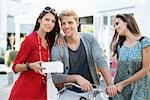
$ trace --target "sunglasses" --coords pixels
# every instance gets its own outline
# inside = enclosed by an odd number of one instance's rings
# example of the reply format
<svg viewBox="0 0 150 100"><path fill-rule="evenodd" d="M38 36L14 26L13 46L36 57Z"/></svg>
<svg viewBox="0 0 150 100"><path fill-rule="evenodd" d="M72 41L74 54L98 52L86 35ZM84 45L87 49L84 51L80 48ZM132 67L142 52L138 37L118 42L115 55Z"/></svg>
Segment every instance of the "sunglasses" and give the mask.
<svg viewBox="0 0 150 100"><path fill-rule="evenodd" d="M55 9L50 7L45 7L43 11L41 12L50 12L56 15L57 13Z"/></svg>

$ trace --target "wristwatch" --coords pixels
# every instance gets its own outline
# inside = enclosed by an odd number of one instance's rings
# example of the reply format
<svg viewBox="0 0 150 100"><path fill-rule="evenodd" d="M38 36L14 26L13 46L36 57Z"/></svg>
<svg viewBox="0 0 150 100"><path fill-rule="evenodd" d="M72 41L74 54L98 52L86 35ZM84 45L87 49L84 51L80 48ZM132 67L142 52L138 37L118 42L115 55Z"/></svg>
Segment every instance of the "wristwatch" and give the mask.
<svg viewBox="0 0 150 100"><path fill-rule="evenodd" d="M27 62L26 65L27 71L31 71L32 70L29 65L29 62Z"/></svg>

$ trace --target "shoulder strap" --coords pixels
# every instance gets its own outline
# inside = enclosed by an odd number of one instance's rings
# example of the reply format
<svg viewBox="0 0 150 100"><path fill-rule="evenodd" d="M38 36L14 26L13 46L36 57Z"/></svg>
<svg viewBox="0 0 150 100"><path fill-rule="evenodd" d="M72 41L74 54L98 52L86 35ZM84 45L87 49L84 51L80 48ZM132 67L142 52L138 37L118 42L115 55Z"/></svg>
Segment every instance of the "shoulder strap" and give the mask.
<svg viewBox="0 0 150 100"><path fill-rule="evenodd" d="M140 43L144 38L144 36L143 36L139 39Z"/></svg>
<svg viewBox="0 0 150 100"><path fill-rule="evenodd" d="M119 44L120 48L122 47L123 43L123 42L122 40Z"/></svg>

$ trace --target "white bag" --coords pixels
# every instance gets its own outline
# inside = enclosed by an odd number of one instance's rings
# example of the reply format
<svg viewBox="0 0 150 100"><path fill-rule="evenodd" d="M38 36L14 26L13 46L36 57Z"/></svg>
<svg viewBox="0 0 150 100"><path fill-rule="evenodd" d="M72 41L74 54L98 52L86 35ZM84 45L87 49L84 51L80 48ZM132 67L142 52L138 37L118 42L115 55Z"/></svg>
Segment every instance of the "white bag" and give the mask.
<svg viewBox="0 0 150 100"><path fill-rule="evenodd" d="M63 63L60 61L52 61L50 62L42 62L43 72L44 73L63 73Z"/></svg>

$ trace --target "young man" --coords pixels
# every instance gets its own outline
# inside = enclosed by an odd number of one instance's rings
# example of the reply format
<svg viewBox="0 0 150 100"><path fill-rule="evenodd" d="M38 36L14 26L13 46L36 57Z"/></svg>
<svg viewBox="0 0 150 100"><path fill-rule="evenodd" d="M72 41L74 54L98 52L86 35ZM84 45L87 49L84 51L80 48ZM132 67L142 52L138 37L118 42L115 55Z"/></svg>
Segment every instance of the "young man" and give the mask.
<svg viewBox="0 0 150 100"><path fill-rule="evenodd" d="M52 51L52 60L58 61L59 60L63 62L65 67L64 68L64 73L67 74L78 74L82 76L91 82L91 84L99 85L99 78L96 71L96 68L97 66L100 70L106 82L107 86L107 93L111 96L116 94L117 90L115 85L113 85L111 75L106 62L102 56L102 51L98 43L95 38L91 34L79 33L77 29L79 25L79 18L77 14L74 11L70 10L65 10L61 12L59 16L61 23L61 28L65 35L65 43L63 48L62 46L62 48L56 45L53 46Z"/></svg>

